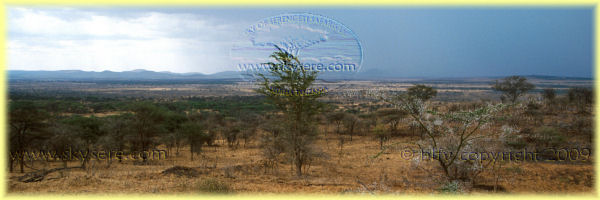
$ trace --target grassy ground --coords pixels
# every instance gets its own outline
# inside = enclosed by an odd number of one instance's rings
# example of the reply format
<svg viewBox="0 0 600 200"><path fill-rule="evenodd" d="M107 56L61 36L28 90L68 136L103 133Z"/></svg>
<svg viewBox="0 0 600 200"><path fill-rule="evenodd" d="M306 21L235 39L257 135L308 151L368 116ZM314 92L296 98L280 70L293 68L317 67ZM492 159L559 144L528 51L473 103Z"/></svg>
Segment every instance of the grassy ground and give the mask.
<svg viewBox="0 0 600 200"><path fill-rule="evenodd" d="M330 193L334 194L364 192L407 194L422 193L438 193L447 185L435 161L423 161L418 165L402 157L398 151L389 151L376 158L371 158L379 152L379 142L370 137L356 135L352 141L346 141L341 155L337 140L332 138L318 140L317 145L327 155L314 160L306 171L306 176L299 178L294 175L290 165L283 162L274 170L266 170L262 165L261 149L254 144L247 144L244 149L243 142L238 149L231 149L224 145L213 147L204 147L205 152L191 161L188 149L182 149L177 157L173 155L166 160L152 161L147 165L139 165L130 160L122 163L115 161L109 166L105 161L91 161L87 170L78 169L52 173L40 182L25 183L15 180L22 173L10 173L9 191L15 193L165 193L196 193L217 191L211 183L237 193ZM498 191L509 193L589 193L593 191L594 173L592 163L542 163L526 162L524 163L508 163L499 171L500 177ZM492 174L484 174L475 187L463 192L480 193L491 193L495 180ZM193 168L201 174L196 177L165 175L160 172L174 166L184 166ZM38 169L60 167L62 163L45 163L39 162L33 166ZM409 137L391 139L388 144L409 141ZM69 166L78 166L73 161Z"/></svg>

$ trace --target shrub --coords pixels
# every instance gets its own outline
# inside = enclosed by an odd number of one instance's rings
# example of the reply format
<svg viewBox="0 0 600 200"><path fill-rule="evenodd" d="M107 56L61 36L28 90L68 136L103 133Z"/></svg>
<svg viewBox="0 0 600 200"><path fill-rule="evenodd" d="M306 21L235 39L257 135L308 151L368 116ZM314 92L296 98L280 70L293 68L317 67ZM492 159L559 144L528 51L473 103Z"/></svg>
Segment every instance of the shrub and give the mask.
<svg viewBox="0 0 600 200"><path fill-rule="evenodd" d="M522 174L523 172L522 168L518 166L514 166L516 167L511 167L504 169L508 172L519 174Z"/></svg>
<svg viewBox="0 0 600 200"><path fill-rule="evenodd" d="M451 194L462 193L463 191L462 187L460 183L460 182L455 180L455 181L448 182L437 189L442 193L447 193Z"/></svg>
<svg viewBox="0 0 600 200"><path fill-rule="evenodd" d="M591 105L593 102L593 92L590 88L586 88L576 87L574 88L570 88L568 91L567 98L568 96L568 101L576 106L577 110L578 113L583 114L589 114L590 112L588 109L588 105Z"/></svg>
<svg viewBox="0 0 600 200"><path fill-rule="evenodd" d="M585 117L587 118L579 118L575 119L572 123L567 126L568 129L574 132L575 132L576 135L584 137L591 143L594 135L593 133L594 133L592 124L593 122L591 118Z"/></svg>
<svg viewBox="0 0 600 200"><path fill-rule="evenodd" d="M506 141L506 145L511 148L519 150L524 148L527 147L527 142L523 139L517 136L509 136L510 139Z"/></svg>
<svg viewBox="0 0 600 200"><path fill-rule="evenodd" d="M497 114L506 107L503 103L495 105L491 104L470 111L439 112L428 108L428 104L419 99L406 95L396 95L390 96L384 94L379 97L407 113L416 121L427 136L425 140L421 140L419 146L431 149L442 149L454 152L445 159L436 159L436 160L447 178L454 180L460 179L465 180L472 180L486 167L480 162L463 162L458 156L465 152L471 152L471 150L477 150L489 145L484 144L493 137L489 134L485 134L484 129L488 129L497 117ZM372 131L376 133L382 132L376 128Z"/></svg>
<svg viewBox="0 0 600 200"><path fill-rule="evenodd" d="M231 193L233 192L233 190L227 183L219 181L215 179L209 178L210 179L206 179L199 183L198 187L198 191L206 193L218 193L222 194Z"/></svg>
<svg viewBox="0 0 600 200"><path fill-rule="evenodd" d="M559 131L552 127L544 126L535 130L535 134L536 142L537 145L544 145L547 147L558 147L563 144L566 140L566 139Z"/></svg>
<svg viewBox="0 0 600 200"><path fill-rule="evenodd" d="M556 93L554 89L552 88L547 88L543 90L543 94L542 94L547 103L553 103L554 100L556 96Z"/></svg>
<svg viewBox="0 0 600 200"><path fill-rule="evenodd" d="M521 131L511 126L505 125L501 126L502 132L502 137L505 141L505 145L513 149L520 149L518 150L525 148L527 145L527 141L519 134L520 132Z"/></svg>

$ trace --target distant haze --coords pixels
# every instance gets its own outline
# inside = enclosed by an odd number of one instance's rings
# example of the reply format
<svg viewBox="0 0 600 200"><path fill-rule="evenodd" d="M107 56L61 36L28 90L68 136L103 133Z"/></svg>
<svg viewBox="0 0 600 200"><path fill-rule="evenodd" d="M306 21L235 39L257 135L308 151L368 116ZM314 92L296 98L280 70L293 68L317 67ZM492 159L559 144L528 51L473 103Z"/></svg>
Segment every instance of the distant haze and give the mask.
<svg viewBox="0 0 600 200"><path fill-rule="evenodd" d="M593 77L593 7L539 8L364 8L296 8L292 9L274 8L265 9L232 7L228 8L108 8L12 7L8 8L8 70L42 70L127 71L142 69L160 72L165 71L180 73L194 72L208 74L237 70L230 62L230 50L233 44L246 38L242 37L243 30L263 18L290 12L307 12L322 15L336 20L353 30L363 45L363 77L468 77L522 75L539 75L577 77Z"/></svg>

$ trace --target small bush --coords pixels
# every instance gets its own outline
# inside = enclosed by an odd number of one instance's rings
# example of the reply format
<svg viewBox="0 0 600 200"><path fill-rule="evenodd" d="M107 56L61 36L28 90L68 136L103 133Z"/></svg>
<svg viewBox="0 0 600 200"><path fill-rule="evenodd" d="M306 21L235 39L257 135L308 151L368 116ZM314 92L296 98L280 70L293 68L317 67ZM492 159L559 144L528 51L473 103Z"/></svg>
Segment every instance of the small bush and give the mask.
<svg viewBox="0 0 600 200"><path fill-rule="evenodd" d="M511 167L504 169L508 172L510 172L518 174L522 174L523 172L522 168L518 167L520 166L514 166L516 167Z"/></svg>
<svg viewBox="0 0 600 200"><path fill-rule="evenodd" d="M192 178L194 177L198 177L198 176L200 173L196 170L192 168L180 166L175 166L161 172L161 174L165 175L169 175L172 174L178 176L184 176Z"/></svg>
<svg viewBox="0 0 600 200"><path fill-rule="evenodd" d="M519 150L524 148L527 146L527 142L524 137L520 134L520 130L517 129L513 127L507 125L503 125L502 128L503 132L502 133L502 138L504 139L505 145L513 149L517 149Z"/></svg>
<svg viewBox="0 0 600 200"><path fill-rule="evenodd" d="M514 149L518 150L526 148L528 144L524 139L517 136L511 136L509 140L507 142L506 140L506 145L511 148Z"/></svg>
<svg viewBox="0 0 600 200"><path fill-rule="evenodd" d="M198 191L206 193L216 193L223 194L232 193L233 189L226 183L219 181L215 179L209 178L210 179L206 179L199 183L198 187Z"/></svg>
<svg viewBox="0 0 600 200"><path fill-rule="evenodd" d="M456 181L448 182L437 189L442 193L451 194L453 194L462 193L463 191L462 187L460 183L461 182L454 180Z"/></svg>
<svg viewBox="0 0 600 200"><path fill-rule="evenodd" d="M590 143L592 140L594 135L593 132L593 122L592 118L579 118L575 120L570 124L566 126L566 128L571 131L575 132L576 135L582 136L589 139Z"/></svg>
<svg viewBox="0 0 600 200"><path fill-rule="evenodd" d="M544 126L535 130L536 140L538 141L535 143L544 145L547 147L555 147L557 148L561 146L559 145L563 145L566 140L566 139L558 130L552 127Z"/></svg>

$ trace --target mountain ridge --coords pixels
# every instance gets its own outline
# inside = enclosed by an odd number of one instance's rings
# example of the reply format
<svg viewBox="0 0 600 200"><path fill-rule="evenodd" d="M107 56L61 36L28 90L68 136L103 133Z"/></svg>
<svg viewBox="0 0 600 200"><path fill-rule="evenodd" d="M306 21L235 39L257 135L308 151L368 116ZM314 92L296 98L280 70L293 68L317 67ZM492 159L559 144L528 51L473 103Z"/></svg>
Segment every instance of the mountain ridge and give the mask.
<svg viewBox="0 0 600 200"><path fill-rule="evenodd" d="M143 69L136 69L134 70L118 72L109 70L99 71L69 70L7 70L8 80L99 80L187 80L192 80L196 79L200 80L223 79L241 79L241 73L237 71L224 71L211 74L207 74L196 72L180 73L165 71L160 72ZM481 78L498 79L505 76L484 76L462 77L394 77L382 70L374 69L362 72L347 78L343 78L326 75L320 78L331 79L364 80L399 79L413 78L422 79L450 79ZM572 77L562 76L540 75L520 75L525 77L535 79L558 80L593 80L593 77Z"/></svg>

